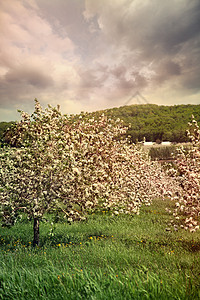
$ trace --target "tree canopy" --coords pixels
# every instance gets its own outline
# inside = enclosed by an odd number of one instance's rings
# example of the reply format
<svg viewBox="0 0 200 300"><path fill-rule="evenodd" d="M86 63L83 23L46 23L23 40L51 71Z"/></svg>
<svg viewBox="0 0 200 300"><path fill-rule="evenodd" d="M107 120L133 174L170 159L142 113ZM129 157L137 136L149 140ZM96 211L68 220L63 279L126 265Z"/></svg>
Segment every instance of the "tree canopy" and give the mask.
<svg viewBox="0 0 200 300"><path fill-rule="evenodd" d="M13 121L9 121L11 122L0 122L0 147L1 145L1 144L5 143L4 135L5 135L6 130L14 125L16 123Z"/></svg>

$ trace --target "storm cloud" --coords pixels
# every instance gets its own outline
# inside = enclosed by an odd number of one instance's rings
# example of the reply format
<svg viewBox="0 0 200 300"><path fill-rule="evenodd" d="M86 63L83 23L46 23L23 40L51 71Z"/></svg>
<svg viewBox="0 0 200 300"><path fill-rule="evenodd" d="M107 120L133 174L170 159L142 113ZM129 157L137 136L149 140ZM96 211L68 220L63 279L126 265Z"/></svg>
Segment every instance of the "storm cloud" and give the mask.
<svg viewBox="0 0 200 300"><path fill-rule="evenodd" d="M1 121L17 119L16 109L32 110L35 96L45 106L49 103L53 105L60 104L63 113L75 113L88 110L90 111L123 105L128 99L138 91L151 103L168 105L186 103L200 104L200 86L200 4L199 0L171 0L167 1L153 0L112 0L59 0L55 1L43 0L8 0L0 2L0 114Z"/></svg>

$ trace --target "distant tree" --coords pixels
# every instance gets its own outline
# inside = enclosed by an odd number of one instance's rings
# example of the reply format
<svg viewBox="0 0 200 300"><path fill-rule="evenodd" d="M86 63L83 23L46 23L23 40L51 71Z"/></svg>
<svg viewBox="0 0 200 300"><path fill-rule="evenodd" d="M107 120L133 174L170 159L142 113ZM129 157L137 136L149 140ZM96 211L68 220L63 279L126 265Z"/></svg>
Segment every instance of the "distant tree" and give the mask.
<svg viewBox="0 0 200 300"><path fill-rule="evenodd" d="M177 130L179 129L175 130L173 130L171 140L172 142L181 143L188 142L189 140L188 135L187 137L186 128L185 130L181 129Z"/></svg>
<svg viewBox="0 0 200 300"><path fill-rule="evenodd" d="M12 122L0 122L0 144L2 147L4 143L5 145L6 141L5 137L6 133L6 130L11 127L16 123L14 122L10 121Z"/></svg>

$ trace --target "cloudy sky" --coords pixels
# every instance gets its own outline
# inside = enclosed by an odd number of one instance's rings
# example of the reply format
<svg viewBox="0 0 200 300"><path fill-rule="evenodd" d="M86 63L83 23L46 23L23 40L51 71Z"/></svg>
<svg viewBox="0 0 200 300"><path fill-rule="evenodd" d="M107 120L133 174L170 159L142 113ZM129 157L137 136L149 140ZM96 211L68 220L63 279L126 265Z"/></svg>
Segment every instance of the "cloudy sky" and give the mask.
<svg viewBox="0 0 200 300"><path fill-rule="evenodd" d="M34 106L34 98L38 99L45 108L49 104L55 105L60 104L63 113L78 113L82 111L91 111L124 105L128 99L138 91L151 103L166 105L183 104L200 104L200 0L170 0L166 1L156 0L0 0L0 121L19 120L17 109L21 109L31 113ZM136 98L129 104L137 103Z"/></svg>

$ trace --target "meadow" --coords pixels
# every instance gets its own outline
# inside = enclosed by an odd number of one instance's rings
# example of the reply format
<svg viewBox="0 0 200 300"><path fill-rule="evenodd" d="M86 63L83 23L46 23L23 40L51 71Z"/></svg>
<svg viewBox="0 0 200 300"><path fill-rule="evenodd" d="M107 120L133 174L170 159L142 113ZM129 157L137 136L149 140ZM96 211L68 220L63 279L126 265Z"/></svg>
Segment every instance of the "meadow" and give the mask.
<svg viewBox="0 0 200 300"><path fill-rule="evenodd" d="M183 230L176 232L170 229L168 225L170 218L169 214L165 211L166 206L173 207L173 201L155 200L151 206L142 207L139 215L129 216L112 216L106 212L90 215L86 221L72 223L71 225L61 220L51 226L51 215L46 216L47 220L40 226L40 247L32 247L32 224L23 219L11 228L0 227L0 299L82 299L178 299L182 300L187 299L195 300L200 298L200 235L198 231L192 234Z"/></svg>

